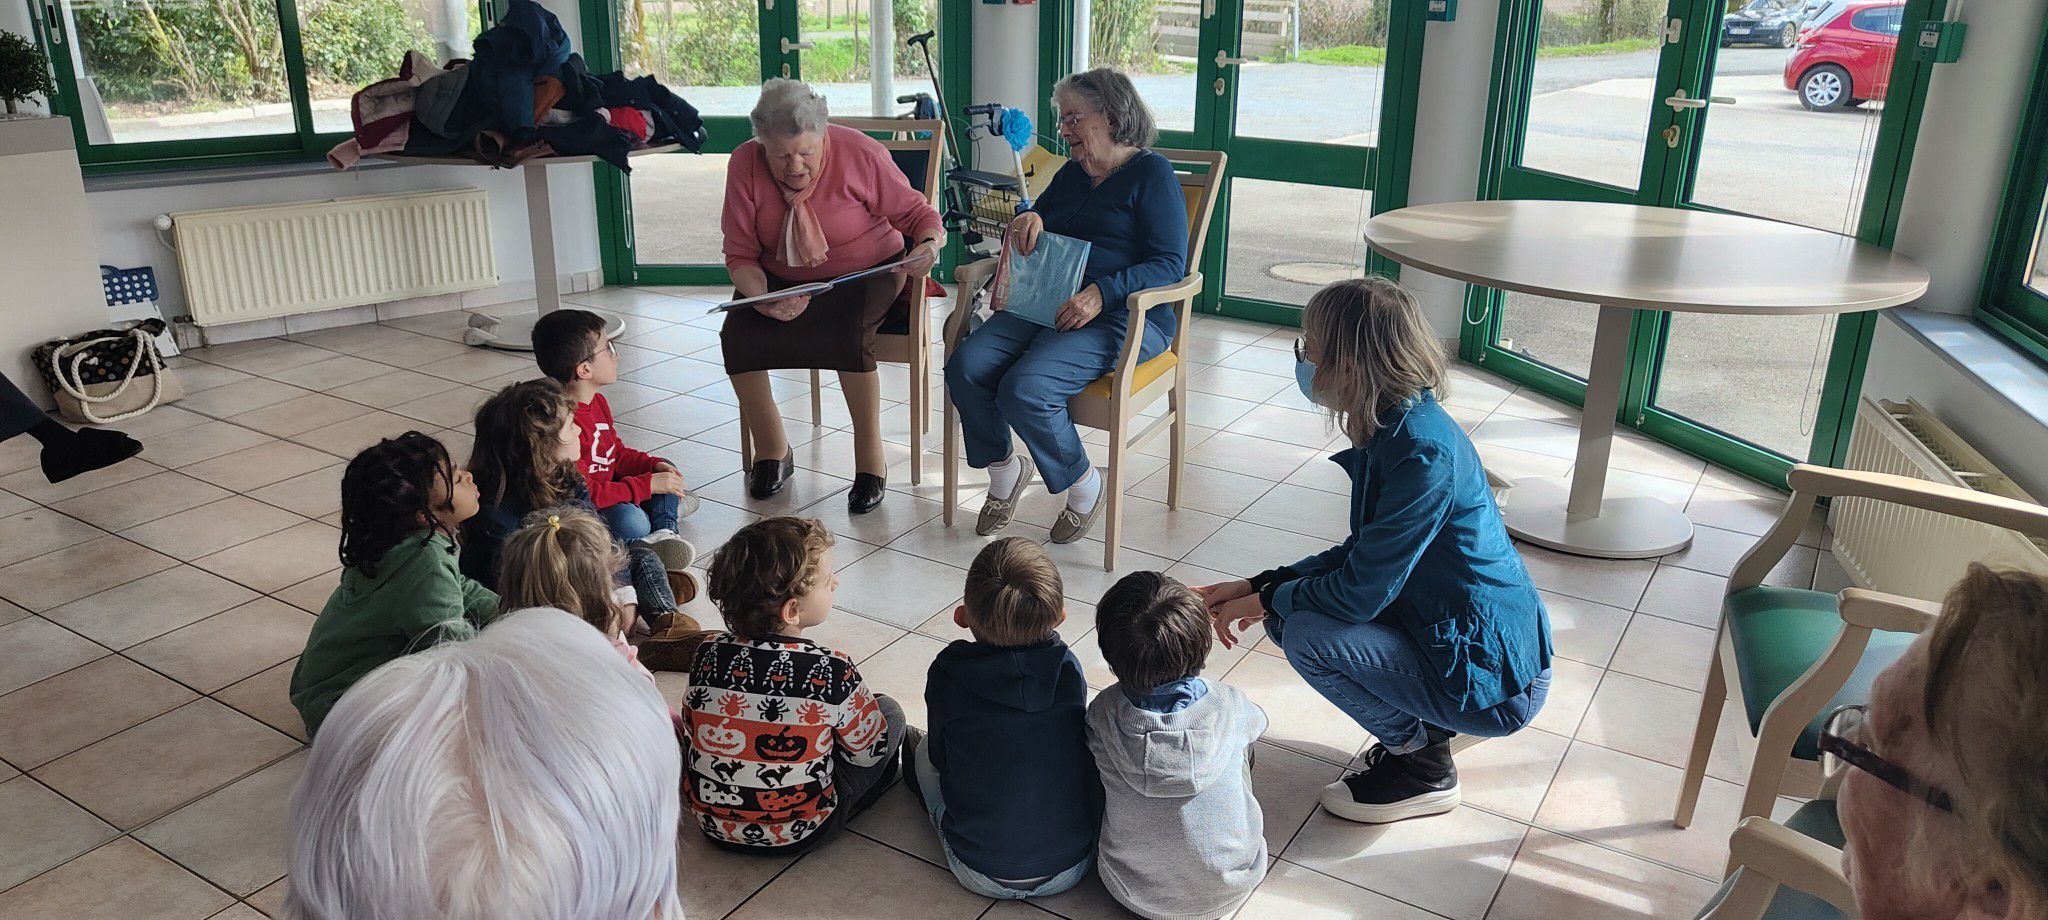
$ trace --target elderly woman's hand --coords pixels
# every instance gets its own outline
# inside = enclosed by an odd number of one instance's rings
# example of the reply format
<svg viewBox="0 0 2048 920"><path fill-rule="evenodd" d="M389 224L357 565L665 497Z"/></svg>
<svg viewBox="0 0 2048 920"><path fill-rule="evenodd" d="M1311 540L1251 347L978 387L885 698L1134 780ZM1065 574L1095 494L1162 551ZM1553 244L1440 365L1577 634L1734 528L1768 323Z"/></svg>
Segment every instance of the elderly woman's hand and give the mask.
<svg viewBox="0 0 2048 920"><path fill-rule="evenodd" d="M802 314L807 307L810 299L809 295L799 295L756 304L755 309L762 314L783 322L792 321Z"/></svg>
<svg viewBox="0 0 2048 920"><path fill-rule="evenodd" d="M1070 331L1081 328L1101 313L1103 306L1102 296L1098 287L1092 284L1085 287L1061 306L1055 316L1055 328L1061 331Z"/></svg>
<svg viewBox="0 0 2048 920"><path fill-rule="evenodd" d="M1008 226L1009 241L1014 249L1022 255L1030 255L1034 250L1040 234L1044 228L1043 218L1036 212L1028 211L1015 217Z"/></svg>
<svg viewBox="0 0 2048 920"><path fill-rule="evenodd" d="M895 274L917 277L927 275L937 263L941 243L935 240L927 240L911 250L907 255L905 264L894 269Z"/></svg>

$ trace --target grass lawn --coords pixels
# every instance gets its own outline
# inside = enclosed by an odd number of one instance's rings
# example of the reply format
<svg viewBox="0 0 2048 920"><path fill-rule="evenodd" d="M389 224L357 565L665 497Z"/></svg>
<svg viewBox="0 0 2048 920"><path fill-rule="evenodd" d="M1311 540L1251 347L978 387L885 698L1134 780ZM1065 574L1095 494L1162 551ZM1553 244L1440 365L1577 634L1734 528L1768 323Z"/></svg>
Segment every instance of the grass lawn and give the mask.
<svg viewBox="0 0 2048 920"><path fill-rule="evenodd" d="M1661 46L1661 40L1654 38L1628 38L1602 43L1559 45L1538 48L1538 58L1577 57L1624 53L1655 49Z"/></svg>
<svg viewBox="0 0 2048 920"><path fill-rule="evenodd" d="M1299 58L1301 62L1318 65L1383 66L1385 61L1385 49L1379 46L1359 45L1343 45L1326 48L1304 49Z"/></svg>

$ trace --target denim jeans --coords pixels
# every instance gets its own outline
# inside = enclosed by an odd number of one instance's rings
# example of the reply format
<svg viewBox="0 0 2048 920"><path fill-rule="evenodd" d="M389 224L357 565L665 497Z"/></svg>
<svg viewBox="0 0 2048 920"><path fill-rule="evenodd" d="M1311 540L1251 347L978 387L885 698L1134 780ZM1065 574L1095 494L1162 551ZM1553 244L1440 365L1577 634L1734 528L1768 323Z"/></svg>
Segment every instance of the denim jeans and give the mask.
<svg viewBox="0 0 2048 920"><path fill-rule="evenodd" d="M1374 622L1354 623L1311 610L1298 610L1282 622L1269 617L1265 628L1303 678L1395 754L1408 753L1425 746L1424 722L1458 733L1484 737L1502 737L1521 729L1538 714L1547 695L1551 674L1547 668L1522 692L1487 709L1466 711L1438 686L1419 647L1398 629Z"/></svg>
<svg viewBox="0 0 2048 920"><path fill-rule="evenodd" d="M915 785L936 831L951 870L961 885L971 892L995 899L1014 900L1054 895L1069 890L1079 883L1093 866L1094 856L1092 851L1076 865L1048 878L1029 889L1016 888L986 876L961 862L946 842L942 828L945 807L940 790L940 774L929 758L926 746L921 745L914 751L913 764Z"/></svg>
<svg viewBox="0 0 2048 920"><path fill-rule="evenodd" d="M656 493L644 502L637 504L625 502L600 509L599 513L615 537L622 542L629 542L647 537L653 531L666 529L672 531L676 529L680 507L680 496L667 493Z"/></svg>
<svg viewBox="0 0 2048 920"><path fill-rule="evenodd" d="M1050 493L1061 493L1086 474L1091 463L1069 413L1067 401L1112 369L1124 342L1126 314L1105 313L1082 329L1060 332L1005 313L998 313L967 337L945 365L947 394L959 411L968 465L979 470L1011 456L1011 430L1015 431L1032 455ZM1147 334L1140 347L1140 362L1161 354L1169 344L1165 335Z"/></svg>

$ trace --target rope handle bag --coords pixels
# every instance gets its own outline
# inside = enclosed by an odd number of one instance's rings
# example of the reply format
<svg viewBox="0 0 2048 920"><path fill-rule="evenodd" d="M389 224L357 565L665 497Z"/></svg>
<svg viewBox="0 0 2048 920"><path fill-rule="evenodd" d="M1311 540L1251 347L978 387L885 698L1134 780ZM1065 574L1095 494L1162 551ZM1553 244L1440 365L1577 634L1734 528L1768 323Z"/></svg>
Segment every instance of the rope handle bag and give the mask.
<svg viewBox="0 0 2048 920"><path fill-rule="evenodd" d="M156 407L162 400L166 375L150 323L144 322L123 333L57 343L47 351L48 375L64 393L79 403L78 410L84 421L95 424L107 424L139 416ZM96 345L119 342L133 338L135 347L119 386L111 392L98 396L89 395L84 388L83 366ZM150 370L145 376L152 378L152 392L146 403L135 409L103 417L94 411L93 406L112 402L122 397L132 385L146 359ZM62 363L67 356L71 360L68 370Z"/></svg>

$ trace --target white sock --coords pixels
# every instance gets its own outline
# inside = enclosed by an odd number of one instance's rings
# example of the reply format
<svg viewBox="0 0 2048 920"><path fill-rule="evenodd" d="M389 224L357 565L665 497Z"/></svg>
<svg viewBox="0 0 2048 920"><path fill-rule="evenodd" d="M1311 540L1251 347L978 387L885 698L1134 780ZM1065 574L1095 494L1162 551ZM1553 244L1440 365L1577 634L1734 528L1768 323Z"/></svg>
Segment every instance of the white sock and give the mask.
<svg viewBox="0 0 2048 920"><path fill-rule="evenodd" d="M1009 458L989 465L986 470L990 480L989 495L1006 499L1014 497L1023 468L1014 452Z"/></svg>
<svg viewBox="0 0 2048 920"><path fill-rule="evenodd" d="M1103 483L1103 478L1098 469L1091 466L1085 476L1073 484L1066 493L1066 508L1084 516L1092 510L1099 499Z"/></svg>

